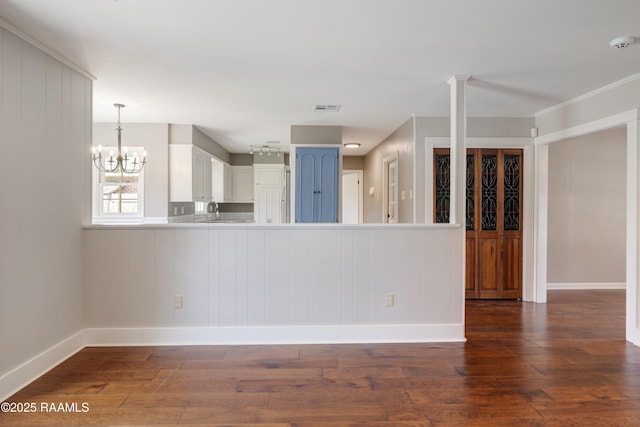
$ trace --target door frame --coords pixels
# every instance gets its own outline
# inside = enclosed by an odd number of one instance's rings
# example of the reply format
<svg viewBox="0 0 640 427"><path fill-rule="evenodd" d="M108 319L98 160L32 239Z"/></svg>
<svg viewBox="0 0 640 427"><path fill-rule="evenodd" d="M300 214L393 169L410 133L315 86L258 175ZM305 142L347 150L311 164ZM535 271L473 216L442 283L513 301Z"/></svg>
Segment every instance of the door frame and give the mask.
<svg viewBox="0 0 640 427"><path fill-rule="evenodd" d="M535 254L534 241L534 191L535 187L534 160L535 154L534 139L529 137L467 137L465 148L482 148L523 149L523 179L522 242L522 300L527 301L534 301L535 296L534 265ZM433 225L433 190L434 186L433 177L433 157L435 148L450 148L450 137L425 137L424 152L424 166L425 174L423 188L417 180L415 193L424 195L424 223Z"/></svg>
<svg viewBox="0 0 640 427"><path fill-rule="evenodd" d="M358 223L362 224L364 222L363 217L363 210L364 193L363 170L353 169L343 169L341 176L342 177L347 174L356 174L358 181ZM343 192L344 190L341 185L342 190L340 195L341 209L340 214L342 223L342 210L343 206L342 202Z"/></svg>
<svg viewBox="0 0 640 427"><path fill-rule="evenodd" d="M596 132L619 126L625 126L627 134L627 148L626 229L627 238L626 249L626 340L640 347L640 323L637 318L640 311L640 235L640 174L638 170L640 163L640 108L635 108L625 111L541 136L535 139L537 176L536 195L537 212L536 235L537 260L536 271L536 302L546 302L547 292L547 229L548 177L549 145L555 142Z"/></svg>
<svg viewBox="0 0 640 427"><path fill-rule="evenodd" d="M396 162L396 171L399 181L399 154L397 151L385 156L382 160L383 184L382 190L383 194L382 215L382 223L389 223L388 218L388 186L389 182L388 171L388 164L394 161ZM395 200L397 201L399 209L398 188L398 182L396 181ZM396 214L396 222L398 222L399 212L398 208Z"/></svg>

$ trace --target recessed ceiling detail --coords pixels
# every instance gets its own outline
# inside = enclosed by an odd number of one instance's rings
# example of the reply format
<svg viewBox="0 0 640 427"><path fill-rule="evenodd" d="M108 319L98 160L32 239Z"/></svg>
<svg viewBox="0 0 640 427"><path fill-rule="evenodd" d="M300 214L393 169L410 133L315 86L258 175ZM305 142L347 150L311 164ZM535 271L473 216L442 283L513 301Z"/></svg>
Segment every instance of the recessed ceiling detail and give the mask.
<svg viewBox="0 0 640 427"><path fill-rule="evenodd" d="M314 106L314 111L317 112L338 112L342 106L338 104L317 104L315 105Z"/></svg>

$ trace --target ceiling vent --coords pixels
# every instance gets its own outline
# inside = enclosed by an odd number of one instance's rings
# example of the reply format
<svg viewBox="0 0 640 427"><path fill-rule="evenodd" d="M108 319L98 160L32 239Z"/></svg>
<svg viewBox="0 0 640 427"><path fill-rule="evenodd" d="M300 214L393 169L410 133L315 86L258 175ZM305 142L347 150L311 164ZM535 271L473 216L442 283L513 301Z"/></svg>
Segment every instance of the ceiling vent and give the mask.
<svg viewBox="0 0 640 427"><path fill-rule="evenodd" d="M314 107L314 112L337 112L339 111L341 106L337 104L316 104Z"/></svg>

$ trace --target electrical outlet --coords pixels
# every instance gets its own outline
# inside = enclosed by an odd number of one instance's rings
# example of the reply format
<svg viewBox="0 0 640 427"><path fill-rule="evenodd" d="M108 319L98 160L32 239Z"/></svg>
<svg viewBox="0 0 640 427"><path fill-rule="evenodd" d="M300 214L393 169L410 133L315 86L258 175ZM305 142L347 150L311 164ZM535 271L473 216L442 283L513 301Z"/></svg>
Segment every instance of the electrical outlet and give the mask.
<svg viewBox="0 0 640 427"><path fill-rule="evenodd" d="M173 308L176 309L182 309L183 307L183 296L181 295L175 295L173 301Z"/></svg>
<svg viewBox="0 0 640 427"><path fill-rule="evenodd" d="M177 216L178 212L178 207L174 207L174 216Z"/></svg>
<svg viewBox="0 0 640 427"><path fill-rule="evenodd" d="M385 307L394 307L395 305L395 295L392 293L385 295Z"/></svg>

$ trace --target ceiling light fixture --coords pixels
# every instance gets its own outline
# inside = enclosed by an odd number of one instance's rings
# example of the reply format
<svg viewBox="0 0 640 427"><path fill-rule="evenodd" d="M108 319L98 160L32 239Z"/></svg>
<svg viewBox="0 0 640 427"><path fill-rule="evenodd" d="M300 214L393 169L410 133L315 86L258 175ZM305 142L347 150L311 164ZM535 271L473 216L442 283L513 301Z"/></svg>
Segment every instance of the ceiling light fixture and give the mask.
<svg viewBox="0 0 640 427"><path fill-rule="evenodd" d="M280 156L282 151L280 147L273 147L266 145L251 145L249 150L249 154L252 155L255 153L259 154L257 155L262 155L266 152L268 156L271 156L273 152L274 153L279 157Z"/></svg>
<svg viewBox="0 0 640 427"><path fill-rule="evenodd" d="M102 156L102 146L92 147L92 160L97 169L103 172L110 173L121 172L119 173L135 174L141 171L146 163L146 151L143 152L141 161L135 151L130 158L127 152L127 147L122 147L121 140L122 130L120 120L120 109L125 107L125 105L117 103L113 105L118 109L117 134L117 154L112 150L108 156Z"/></svg>
<svg viewBox="0 0 640 427"><path fill-rule="evenodd" d="M343 145L345 146L343 147L351 149L359 148L360 146L360 144L358 143L347 143Z"/></svg>
<svg viewBox="0 0 640 427"><path fill-rule="evenodd" d="M621 36L611 41L610 44L611 47L617 49L622 49L627 47L633 43L635 39L631 36Z"/></svg>

